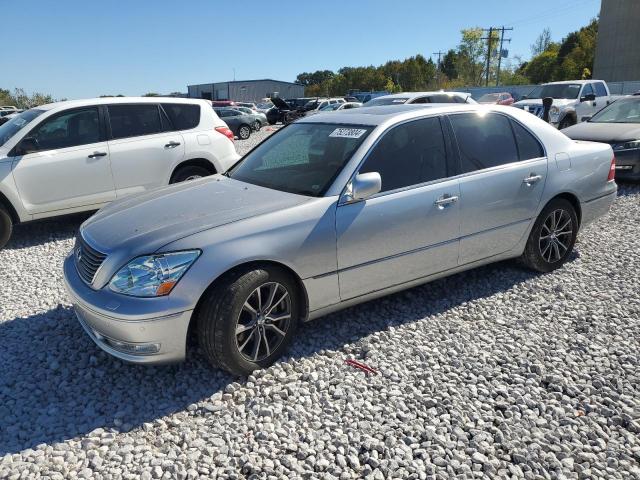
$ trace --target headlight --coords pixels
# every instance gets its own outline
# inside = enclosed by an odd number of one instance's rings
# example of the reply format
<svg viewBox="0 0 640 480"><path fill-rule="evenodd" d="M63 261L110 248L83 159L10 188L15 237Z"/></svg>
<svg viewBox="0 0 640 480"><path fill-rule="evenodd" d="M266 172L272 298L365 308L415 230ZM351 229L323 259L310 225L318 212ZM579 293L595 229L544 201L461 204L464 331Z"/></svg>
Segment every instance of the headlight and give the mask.
<svg viewBox="0 0 640 480"><path fill-rule="evenodd" d="M141 297L155 297L169 294L180 279L201 253L199 250L193 250L142 256L134 259L116 273L109 283L109 288L115 292L127 295Z"/></svg>
<svg viewBox="0 0 640 480"><path fill-rule="evenodd" d="M549 111L550 115L554 116L558 116L560 113L560 109L556 106L552 106Z"/></svg>
<svg viewBox="0 0 640 480"><path fill-rule="evenodd" d="M632 141L621 143L612 144L612 148L614 151L629 150L640 149L640 140L635 140L633 141Z"/></svg>

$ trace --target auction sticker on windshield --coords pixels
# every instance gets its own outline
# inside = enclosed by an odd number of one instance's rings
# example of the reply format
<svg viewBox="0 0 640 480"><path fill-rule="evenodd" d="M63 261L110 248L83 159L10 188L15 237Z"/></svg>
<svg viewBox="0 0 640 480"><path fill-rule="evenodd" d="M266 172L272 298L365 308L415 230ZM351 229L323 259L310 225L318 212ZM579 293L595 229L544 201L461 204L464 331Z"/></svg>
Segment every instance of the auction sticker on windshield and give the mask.
<svg viewBox="0 0 640 480"><path fill-rule="evenodd" d="M349 138L356 139L361 137L366 131L365 129L349 128L337 128L328 136L330 137L345 138Z"/></svg>

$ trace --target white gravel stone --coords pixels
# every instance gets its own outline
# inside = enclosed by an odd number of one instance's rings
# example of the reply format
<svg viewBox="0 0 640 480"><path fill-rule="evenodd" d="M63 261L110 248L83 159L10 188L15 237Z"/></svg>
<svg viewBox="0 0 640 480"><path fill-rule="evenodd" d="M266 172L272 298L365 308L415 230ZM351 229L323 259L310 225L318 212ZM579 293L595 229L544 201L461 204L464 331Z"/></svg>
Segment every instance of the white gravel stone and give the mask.
<svg viewBox="0 0 640 480"><path fill-rule="evenodd" d="M0 478L327 478L583 478L640 479L640 186L623 186L611 213L581 232L574 257L562 269L546 275L535 275L510 262L484 267L343 311L301 327L289 355L274 366L239 380L208 366L197 350L181 365L149 367L124 364L99 351L76 322L62 285L61 266L84 215L16 227L14 239L0 254ZM271 132L264 130L236 144L242 154ZM369 376L343 362L354 357L380 372Z"/></svg>

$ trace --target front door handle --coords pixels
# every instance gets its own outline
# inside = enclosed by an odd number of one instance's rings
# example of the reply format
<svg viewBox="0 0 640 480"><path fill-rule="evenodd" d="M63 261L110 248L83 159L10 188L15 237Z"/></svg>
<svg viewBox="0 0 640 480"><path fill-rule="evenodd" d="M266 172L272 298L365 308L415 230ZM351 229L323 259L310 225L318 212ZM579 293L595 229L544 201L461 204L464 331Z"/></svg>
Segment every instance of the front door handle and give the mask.
<svg viewBox="0 0 640 480"><path fill-rule="evenodd" d="M536 183L542 179L542 175L536 175L532 173L528 178L523 179L523 183L527 185L528 186L530 186Z"/></svg>
<svg viewBox="0 0 640 480"><path fill-rule="evenodd" d="M456 202L460 198L457 196L453 196L449 194L445 194L439 198L434 202L434 205L438 207L439 209L443 209Z"/></svg>
<svg viewBox="0 0 640 480"><path fill-rule="evenodd" d="M88 155L88 159L89 158L93 159L94 158L106 156L108 154L105 152L95 152L92 154Z"/></svg>
<svg viewBox="0 0 640 480"><path fill-rule="evenodd" d="M165 148L174 148L180 145L180 142L179 142L172 141L166 144L165 143Z"/></svg>

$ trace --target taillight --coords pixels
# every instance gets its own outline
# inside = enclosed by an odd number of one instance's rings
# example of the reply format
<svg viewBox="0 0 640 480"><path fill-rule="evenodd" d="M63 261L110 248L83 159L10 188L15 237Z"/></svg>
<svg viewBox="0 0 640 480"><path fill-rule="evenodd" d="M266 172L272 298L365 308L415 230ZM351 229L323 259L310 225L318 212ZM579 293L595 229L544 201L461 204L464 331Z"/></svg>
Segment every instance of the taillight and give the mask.
<svg viewBox="0 0 640 480"><path fill-rule="evenodd" d="M215 127L215 130L220 133L224 135L228 138L233 142L234 140L234 135L232 131L227 127L226 126L223 126L219 127Z"/></svg>
<svg viewBox="0 0 640 480"><path fill-rule="evenodd" d="M614 181L615 179L615 171L616 169L615 154L612 158L609 172L607 181Z"/></svg>

